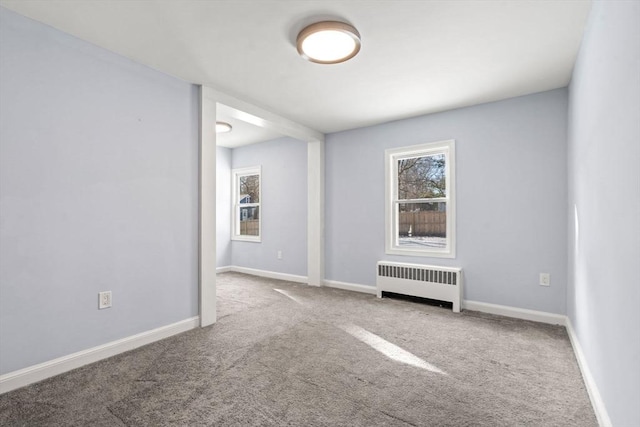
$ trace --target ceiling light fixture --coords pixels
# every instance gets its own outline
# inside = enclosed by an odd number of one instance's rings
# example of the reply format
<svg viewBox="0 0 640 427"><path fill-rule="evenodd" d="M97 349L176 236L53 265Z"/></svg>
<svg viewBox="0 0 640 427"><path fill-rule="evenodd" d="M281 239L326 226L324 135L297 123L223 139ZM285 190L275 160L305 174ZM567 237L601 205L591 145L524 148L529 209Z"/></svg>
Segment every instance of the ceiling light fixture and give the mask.
<svg viewBox="0 0 640 427"><path fill-rule="evenodd" d="M231 132L232 128L232 127L229 123L220 121L216 121L216 133L226 133Z"/></svg>
<svg viewBox="0 0 640 427"><path fill-rule="evenodd" d="M312 62L323 64L334 64L343 62L352 58L359 52L361 45L360 33L352 26L343 22L331 21L323 21L307 26L298 34L297 41L297 50L302 57Z"/></svg>

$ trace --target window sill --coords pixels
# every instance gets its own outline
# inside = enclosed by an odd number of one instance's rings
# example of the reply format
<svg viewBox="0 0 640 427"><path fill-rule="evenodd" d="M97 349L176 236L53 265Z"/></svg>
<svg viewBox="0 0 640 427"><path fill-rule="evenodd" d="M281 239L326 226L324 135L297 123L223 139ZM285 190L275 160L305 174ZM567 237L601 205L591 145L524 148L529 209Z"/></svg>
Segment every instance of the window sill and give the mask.
<svg viewBox="0 0 640 427"><path fill-rule="evenodd" d="M389 255L411 256L416 257L441 258L448 258L452 259L456 258L455 251L428 251L417 249L386 248L385 253Z"/></svg>
<svg viewBox="0 0 640 427"><path fill-rule="evenodd" d="M233 241L241 241L248 242L261 243L261 237L259 236L232 236L231 239Z"/></svg>

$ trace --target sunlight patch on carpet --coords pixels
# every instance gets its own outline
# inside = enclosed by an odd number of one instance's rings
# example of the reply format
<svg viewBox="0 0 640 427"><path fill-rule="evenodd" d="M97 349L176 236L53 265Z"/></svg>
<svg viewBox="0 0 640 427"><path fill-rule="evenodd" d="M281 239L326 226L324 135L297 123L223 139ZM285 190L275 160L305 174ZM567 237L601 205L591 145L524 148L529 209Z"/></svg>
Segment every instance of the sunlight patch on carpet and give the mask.
<svg viewBox="0 0 640 427"><path fill-rule="evenodd" d="M444 375L448 375L444 371L396 345L387 341L379 336L353 324L340 326L343 330L364 343L370 346L387 357L393 360L412 366Z"/></svg>
<svg viewBox="0 0 640 427"><path fill-rule="evenodd" d="M301 305L303 305L303 302L296 297L291 295L291 294L284 290L280 289L276 289L274 288L273 290L287 297L297 303Z"/></svg>

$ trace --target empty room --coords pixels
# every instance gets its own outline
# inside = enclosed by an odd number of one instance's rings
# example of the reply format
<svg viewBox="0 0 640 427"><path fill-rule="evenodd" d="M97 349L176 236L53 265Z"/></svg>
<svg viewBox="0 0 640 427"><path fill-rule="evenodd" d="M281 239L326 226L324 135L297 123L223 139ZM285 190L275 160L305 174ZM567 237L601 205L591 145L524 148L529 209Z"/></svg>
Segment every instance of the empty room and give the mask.
<svg viewBox="0 0 640 427"><path fill-rule="evenodd" d="M640 426L640 0L357 0L0 0L0 426Z"/></svg>

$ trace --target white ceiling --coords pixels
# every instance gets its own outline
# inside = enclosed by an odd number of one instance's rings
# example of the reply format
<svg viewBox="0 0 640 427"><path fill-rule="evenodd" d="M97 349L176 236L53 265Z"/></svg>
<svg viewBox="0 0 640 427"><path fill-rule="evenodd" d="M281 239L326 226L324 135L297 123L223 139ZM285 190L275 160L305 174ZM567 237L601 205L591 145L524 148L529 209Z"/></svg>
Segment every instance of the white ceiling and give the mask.
<svg viewBox="0 0 640 427"><path fill-rule="evenodd" d="M568 85L590 6L587 0L436 1L380 0L367 1L179 0L152 1L147 0L0 0L0 5L147 65L190 82L207 85L321 132L328 133L563 87ZM322 65L305 61L296 53L295 38L301 28L322 18L331 18L352 23L362 35L362 50L354 59L339 65Z"/></svg>

